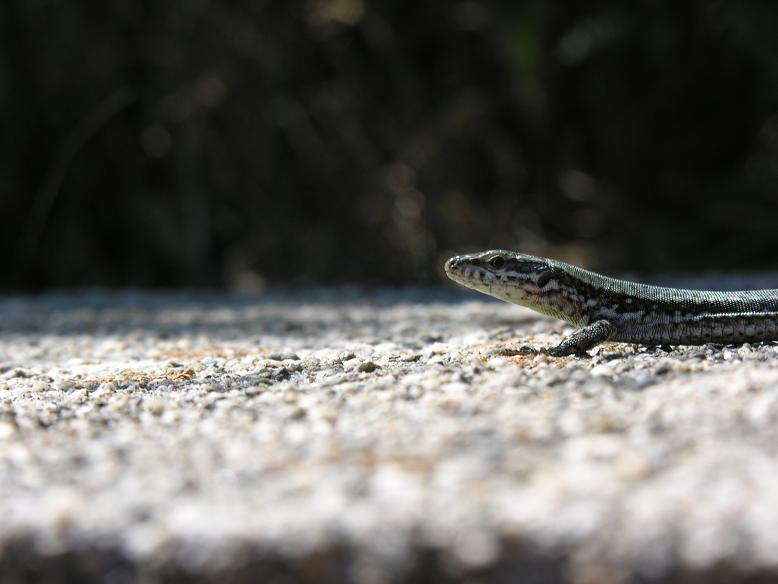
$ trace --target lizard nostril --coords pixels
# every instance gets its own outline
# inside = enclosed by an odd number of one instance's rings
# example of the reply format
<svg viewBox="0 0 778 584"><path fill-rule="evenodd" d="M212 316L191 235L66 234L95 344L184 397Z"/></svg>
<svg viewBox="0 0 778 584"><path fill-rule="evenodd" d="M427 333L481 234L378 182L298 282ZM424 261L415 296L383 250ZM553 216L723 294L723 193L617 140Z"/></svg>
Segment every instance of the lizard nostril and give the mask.
<svg viewBox="0 0 778 584"><path fill-rule="evenodd" d="M457 257L453 257L446 261L446 262L444 266L445 271L449 272L459 267L459 258Z"/></svg>

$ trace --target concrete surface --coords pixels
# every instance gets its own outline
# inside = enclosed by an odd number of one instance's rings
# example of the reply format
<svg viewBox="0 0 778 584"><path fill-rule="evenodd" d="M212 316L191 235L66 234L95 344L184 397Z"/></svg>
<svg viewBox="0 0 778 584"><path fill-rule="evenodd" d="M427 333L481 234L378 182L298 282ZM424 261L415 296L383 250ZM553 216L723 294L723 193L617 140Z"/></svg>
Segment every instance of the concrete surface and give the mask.
<svg viewBox="0 0 778 584"><path fill-rule="evenodd" d="M0 299L0 575L4 581L381 582L471 581L578 582L771 580L778 572L778 358L776 346L688 347L668 352L625 345L605 345L592 359L510 356L512 346L556 344L567 326L516 307L453 293L323 291L244 298L185 294L93 293Z"/></svg>

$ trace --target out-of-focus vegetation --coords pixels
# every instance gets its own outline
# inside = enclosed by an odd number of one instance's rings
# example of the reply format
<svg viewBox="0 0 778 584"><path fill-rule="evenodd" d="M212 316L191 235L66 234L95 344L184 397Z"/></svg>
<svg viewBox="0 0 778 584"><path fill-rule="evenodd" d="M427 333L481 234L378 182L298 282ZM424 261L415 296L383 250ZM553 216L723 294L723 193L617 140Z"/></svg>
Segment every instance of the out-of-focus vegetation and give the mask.
<svg viewBox="0 0 778 584"><path fill-rule="evenodd" d="M604 1L579 3L532 0L510 2L359 0L209 0L129 1L4 0L0 5L0 212L5 259L0 283L5 289L82 285L244 285L258 282L425 282L438 277L439 264L447 254L496 246L555 254L602 268L641 270L777 267L776 224L778 201L778 5L768 1Z"/></svg>

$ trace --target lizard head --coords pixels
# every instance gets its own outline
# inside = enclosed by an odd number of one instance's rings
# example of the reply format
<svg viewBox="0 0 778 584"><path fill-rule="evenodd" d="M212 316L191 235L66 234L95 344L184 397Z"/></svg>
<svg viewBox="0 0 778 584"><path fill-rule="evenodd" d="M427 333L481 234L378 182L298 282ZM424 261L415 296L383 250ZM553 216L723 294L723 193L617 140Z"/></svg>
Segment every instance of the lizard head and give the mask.
<svg viewBox="0 0 778 584"><path fill-rule="evenodd" d="M559 271L552 261L545 258L503 250L490 250L485 252L456 256L448 260L443 267L449 278L462 285L505 301L510 302L548 313L545 299L558 285Z"/></svg>

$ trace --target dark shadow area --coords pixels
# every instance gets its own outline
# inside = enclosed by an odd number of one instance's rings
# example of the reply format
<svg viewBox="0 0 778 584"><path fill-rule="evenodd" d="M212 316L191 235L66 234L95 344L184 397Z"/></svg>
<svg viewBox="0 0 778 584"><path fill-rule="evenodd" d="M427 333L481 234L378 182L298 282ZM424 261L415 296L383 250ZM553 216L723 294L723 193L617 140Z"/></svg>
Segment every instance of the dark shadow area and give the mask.
<svg viewBox="0 0 778 584"><path fill-rule="evenodd" d="M529 584L551 584L567 582L572 571L569 560L517 538L502 538L498 559L487 567L479 569L458 568L448 564L446 556L441 551L420 543L401 566L392 567L392 572L384 571L379 563L370 564L370 558L362 557L346 542L297 558L290 558L254 545L244 545L228 568L215 566L208 570L196 572L173 557L146 566L140 565L124 555L119 546L86 548L60 555L41 555L31 541L22 539L8 547L0 557L0 568L9 581L24 583L63 583L132 582L149 580L162 583L185 583L220 582L237 584L261 581L272 583L300 582L323 583L346 583L363 581L359 572L369 566L369 575L377 574L392 582L399 581L411 583L447 583L473 579L499 583L522 582ZM578 571L597 574L602 578L625 578L629 581L650 583L659 582L698 583L750 582L756 584L775 582L775 571L764 569L756 570L726 562L705 569L695 570L678 568L656 572L626 572L622 566L605 562L590 562L578 567Z"/></svg>
<svg viewBox="0 0 778 584"><path fill-rule="evenodd" d="M493 582L557 583L565 581L563 560L530 544L506 538L501 545L502 552L493 565L475 570L448 565L445 554L420 541L415 544L402 566L382 566L378 558L372 558L349 542L334 543L325 549L316 550L301 557L285 557L274 550L251 544L238 545L229 566L219 565L204 569L186 565L176 554L185 554L187 550L170 547L167 557L140 566L125 555L119 545L86 548L60 555L45 555L36 550L33 542L21 538L0 555L0 568L10 581L22 583L35 582L86 583L110 581L122 582L149 581L164 583L185 583L218 582L241 584L260 581L272 583L300 582L321 583L344 583L365 581L360 572L379 575L390 582L427 583L459 582L464 578L485 578Z"/></svg>
<svg viewBox="0 0 778 584"><path fill-rule="evenodd" d="M206 335L216 341L274 336L288 338L321 336L346 324L353 328L354 334L375 339L391 340L397 311L418 311L432 332L436 322L451 321L447 311L438 313L434 309L435 305L447 306L476 301L499 305L497 300L454 291L406 288L365 290L351 289L327 289L270 293L255 296L202 293L126 293L93 292L66 294L46 294L36 298L20 297L0 300L0 334L46 335L121 334L147 334L157 338L193 337ZM516 310L516 321L496 311L487 325L499 327L526 320L526 313Z"/></svg>

